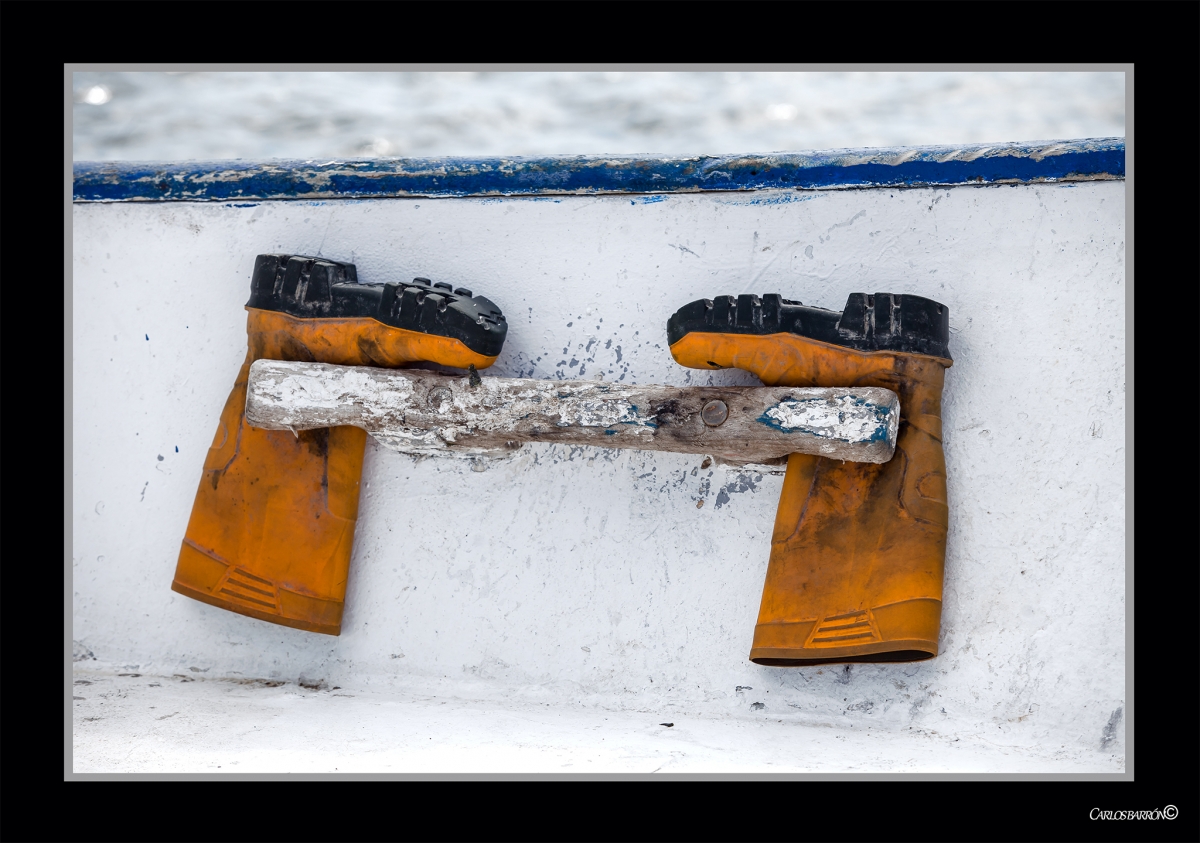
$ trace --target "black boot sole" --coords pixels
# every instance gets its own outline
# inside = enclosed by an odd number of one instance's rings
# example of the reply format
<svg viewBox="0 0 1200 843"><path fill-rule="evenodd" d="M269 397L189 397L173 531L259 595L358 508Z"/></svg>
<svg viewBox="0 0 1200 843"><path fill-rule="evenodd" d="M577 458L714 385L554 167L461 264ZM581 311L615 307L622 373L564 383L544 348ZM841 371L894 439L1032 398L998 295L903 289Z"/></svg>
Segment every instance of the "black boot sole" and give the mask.
<svg viewBox="0 0 1200 843"><path fill-rule="evenodd" d="M257 257L247 307L280 312L297 318L371 318L392 327L460 340L471 351L493 357L500 353L506 336L507 323L498 306L484 296L476 296L468 289L417 277L410 283L358 284L355 264L315 257L281 254L264 254Z"/></svg>
<svg viewBox="0 0 1200 843"><path fill-rule="evenodd" d="M948 308L938 302L911 294L874 293L852 293L842 312L807 306L799 302L783 299L779 294L726 296L697 300L679 309L667 322L668 340L671 346L691 332L757 335L788 333L860 351L888 351L927 355L950 360Z"/></svg>

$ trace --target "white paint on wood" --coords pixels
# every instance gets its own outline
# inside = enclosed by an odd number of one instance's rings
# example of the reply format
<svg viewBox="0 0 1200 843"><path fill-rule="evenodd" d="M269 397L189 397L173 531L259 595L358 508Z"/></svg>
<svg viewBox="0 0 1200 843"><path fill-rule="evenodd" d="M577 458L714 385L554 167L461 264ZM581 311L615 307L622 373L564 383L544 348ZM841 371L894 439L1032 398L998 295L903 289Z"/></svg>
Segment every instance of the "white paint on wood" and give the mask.
<svg viewBox="0 0 1200 843"><path fill-rule="evenodd" d="M386 446L404 453L425 455L450 454L509 456L525 442L552 442L603 447L720 455L723 459L754 463L783 458L792 453L810 453L843 460L882 463L893 457L899 420L899 398L884 388L675 387L516 378L453 376L418 370L394 370L263 359L250 367L246 409L248 423L263 429L296 430L351 425L365 429ZM728 417L713 427L702 421L701 410L709 401L724 401Z"/></svg>
<svg viewBox="0 0 1200 843"><path fill-rule="evenodd" d="M801 397L783 401L763 413L784 431L798 431L836 442L852 442L869 441L880 434L880 419L872 405L864 405L864 398L853 394L817 398ZM899 414L887 414L883 429L888 439L894 441L898 429Z"/></svg>

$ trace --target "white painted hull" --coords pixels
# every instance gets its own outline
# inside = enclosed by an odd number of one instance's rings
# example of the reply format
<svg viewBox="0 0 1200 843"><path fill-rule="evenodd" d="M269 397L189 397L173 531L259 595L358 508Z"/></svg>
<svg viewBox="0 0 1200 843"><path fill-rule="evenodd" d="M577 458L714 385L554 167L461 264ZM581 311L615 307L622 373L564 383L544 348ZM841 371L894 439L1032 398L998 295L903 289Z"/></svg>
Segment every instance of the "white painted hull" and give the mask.
<svg viewBox="0 0 1200 843"><path fill-rule="evenodd" d="M426 770L922 770L1123 771L1125 683L1125 183L1108 181L1017 186L556 197L80 204L73 211L73 638L93 656L76 667L214 679L314 680L385 697L430 720L429 734L377 727L399 749L376 759L326 743L282 766L325 770L337 754L355 769ZM756 384L747 373L681 369L667 352L666 320L680 305L705 296L769 292L839 310L850 292L912 292L949 305L953 367L947 374L943 413L951 515L940 656L925 663L786 670L748 662L782 475L699 469L702 456L535 445L497 464L409 457L369 443L342 636L331 638L266 624L186 599L168 589L205 453L245 348L245 302L255 255L275 250L355 262L364 283L427 277L469 287L501 305L511 330L491 375L672 384ZM148 745L122 763L95 736L128 732L152 712L132 705L108 728L86 718L76 703L75 769L210 770L213 744L247 771L273 769L268 741L244 751L206 730L169 759ZM631 751L564 736L547 712L560 709L575 732L609 715L627 731L599 732ZM475 700L441 723L426 713L429 698ZM262 689L285 712L312 690ZM473 705L496 713L465 737ZM437 761L420 741L430 735L451 743ZM216 711L199 692L176 704ZM178 678L154 694L190 694ZM820 737L845 733L853 754Z"/></svg>

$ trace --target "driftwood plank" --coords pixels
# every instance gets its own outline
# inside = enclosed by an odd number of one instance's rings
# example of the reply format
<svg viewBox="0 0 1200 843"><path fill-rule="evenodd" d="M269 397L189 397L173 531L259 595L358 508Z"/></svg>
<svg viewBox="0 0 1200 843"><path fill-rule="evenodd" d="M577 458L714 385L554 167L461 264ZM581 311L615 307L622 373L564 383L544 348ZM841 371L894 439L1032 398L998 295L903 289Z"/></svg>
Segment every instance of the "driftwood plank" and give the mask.
<svg viewBox="0 0 1200 843"><path fill-rule="evenodd" d="M362 427L386 446L405 453L498 455L531 441L704 454L732 462L766 463L796 452L852 461L882 463L892 458L899 422L899 400L894 392L881 388L693 387L618 384L599 381L561 381L450 375L415 369L400 370L261 360L251 366L246 411L248 423L259 428L297 430L346 425Z"/></svg>

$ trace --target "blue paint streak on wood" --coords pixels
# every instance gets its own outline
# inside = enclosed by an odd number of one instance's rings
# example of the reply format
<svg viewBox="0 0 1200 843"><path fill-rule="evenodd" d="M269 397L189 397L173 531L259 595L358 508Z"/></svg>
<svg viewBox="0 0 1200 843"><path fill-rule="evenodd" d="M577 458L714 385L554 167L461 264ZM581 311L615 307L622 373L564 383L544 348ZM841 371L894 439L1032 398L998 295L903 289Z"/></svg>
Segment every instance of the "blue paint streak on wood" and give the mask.
<svg viewBox="0 0 1200 843"><path fill-rule="evenodd" d="M222 201L284 199L468 196L520 196L622 193L656 194L775 189L826 189L971 184L1022 183L1076 179L1125 178L1125 150L1123 137L1061 142L856 150L724 157L662 158L643 156L581 156L546 158L470 159L462 158L316 161L116 162L77 162L74 166L74 201Z"/></svg>
<svg viewBox="0 0 1200 843"><path fill-rule="evenodd" d="M831 436L826 431L803 426L785 428L778 420L769 416L770 410L790 404L789 409L807 403L824 404L826 399L796 399L788 397L781 400L758 417L755 421L786 434L797 433L854 444L889 441L888 433L890 426L890 417L893 411L890 406L875 404L857 397L852 400L855 405L868 407L875 416L876 426L869 437L852 440L842 437Z"/></svg>

